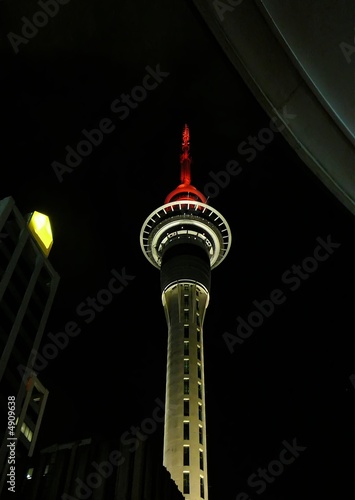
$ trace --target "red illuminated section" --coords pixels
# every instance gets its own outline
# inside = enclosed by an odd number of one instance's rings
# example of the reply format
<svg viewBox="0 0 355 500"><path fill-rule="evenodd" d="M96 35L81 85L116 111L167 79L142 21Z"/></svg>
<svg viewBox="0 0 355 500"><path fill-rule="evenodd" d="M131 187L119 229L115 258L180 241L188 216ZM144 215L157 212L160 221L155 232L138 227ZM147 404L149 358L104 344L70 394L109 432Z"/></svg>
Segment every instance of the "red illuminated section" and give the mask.
<svg viewBox="0 0 355 500"><path fill-rule="evenodd" d="M190 201L194 200L206 203L206 197L198 190L190 184L191 180L191 168L190 145L190 132L187 124L185 124L182 136L182 153L180 156L180 179L181 183L173 191L169 193L165 200L165 203L182 200Z"/></svg>
<svg viewBox="0 0 355 500"><path fill-rule="evenodd" d="M189 152L190 144L190 135L188 126L185 124L182 137L183 138L182 145L182 153L180 157L181 173L180 180L183 185L190 185L191 179L191 160Z"/></svg>

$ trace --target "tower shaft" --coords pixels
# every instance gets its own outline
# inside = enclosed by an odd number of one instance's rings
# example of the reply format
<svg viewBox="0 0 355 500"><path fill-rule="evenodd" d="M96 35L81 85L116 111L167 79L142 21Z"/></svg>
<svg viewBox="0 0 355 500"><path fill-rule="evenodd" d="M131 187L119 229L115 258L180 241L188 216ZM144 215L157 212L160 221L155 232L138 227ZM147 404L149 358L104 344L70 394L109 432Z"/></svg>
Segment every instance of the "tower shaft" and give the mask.
<svg viewBox="0 0 355 500"><path fill-rule="evenodd" d="M168 338L166 384L166 406L164 436L164 464L186 499L196 500L203 499L208 500L207 477L206 421L203 343L203 322L210 295L207 290L199 284L183 281L174 283L161 294L168 327Z"/></svg>

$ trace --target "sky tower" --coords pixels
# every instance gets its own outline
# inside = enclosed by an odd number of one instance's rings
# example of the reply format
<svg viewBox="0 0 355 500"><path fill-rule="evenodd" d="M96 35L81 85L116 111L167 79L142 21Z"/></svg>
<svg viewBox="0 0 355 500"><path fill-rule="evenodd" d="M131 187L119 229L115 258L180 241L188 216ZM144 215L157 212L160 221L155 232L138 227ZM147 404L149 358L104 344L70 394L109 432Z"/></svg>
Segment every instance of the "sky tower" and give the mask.
<svg viewBox="0 0 355 500"><path fill-rule="evenodd" d="M160 279L162 298L168 329L167 367L166 380L166 401L163 463L187 500L208 500L205 393L204 376L203 323L210 293L211 271L221 263L228 253L231 243L231 233L228 223L218 211L208 205L205 196L191 184L191 164L189 136L189 127L185 125L182 137L182 153L180 157L180 184L165 199L165 204L153 211L146 219L141 229L140 240L142 251L151 264L160 269Z"/></svg>

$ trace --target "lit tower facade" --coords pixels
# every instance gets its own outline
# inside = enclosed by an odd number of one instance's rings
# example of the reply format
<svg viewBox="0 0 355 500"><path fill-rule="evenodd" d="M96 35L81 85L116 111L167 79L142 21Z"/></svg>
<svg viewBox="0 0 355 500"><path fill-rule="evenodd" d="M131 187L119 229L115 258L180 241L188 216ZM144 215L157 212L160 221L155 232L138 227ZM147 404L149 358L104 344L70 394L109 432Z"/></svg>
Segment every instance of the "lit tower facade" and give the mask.
<svg viewBox="0 0 355 500"><path fill-rule="evenodd" d="M160 279L163 305L168 327L168 335L164 440L164 464L186 499L193 500L208 499L207 455L203 337L203 324L210 293L211 271L221 263L228 253L231 243L231 232L227 222L219 212L207 204L206 197L191 184L191 163L188 125L185 125L183 132L182 153L180 157L181 183L165 198L165 203L150 214L143 224L140 235L140 242L142 250L149 262L160 270Z"/></svg>

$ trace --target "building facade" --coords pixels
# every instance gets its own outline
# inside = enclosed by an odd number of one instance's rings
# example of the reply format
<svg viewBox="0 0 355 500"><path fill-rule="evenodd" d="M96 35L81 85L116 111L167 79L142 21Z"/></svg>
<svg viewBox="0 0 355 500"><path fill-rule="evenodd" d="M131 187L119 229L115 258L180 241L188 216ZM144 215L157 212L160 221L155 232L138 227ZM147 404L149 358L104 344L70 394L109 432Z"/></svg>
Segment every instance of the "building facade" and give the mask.
<svg viewBox="0 0 355 500"><path fill-rule="evenodd" d="M11 478L17 477L16 461L24 456L29 456L33 454L49 391L42 385L34 368L37 354L59 282L59 277L48 260L48 255L52 245L51 231L49 221L45 215L34 212L24 217L18 209L12 196L0 201L0 409L1 415L0 442L0 469L2 473L0 481L0 494L5 489L11 488Z"/></svg>

